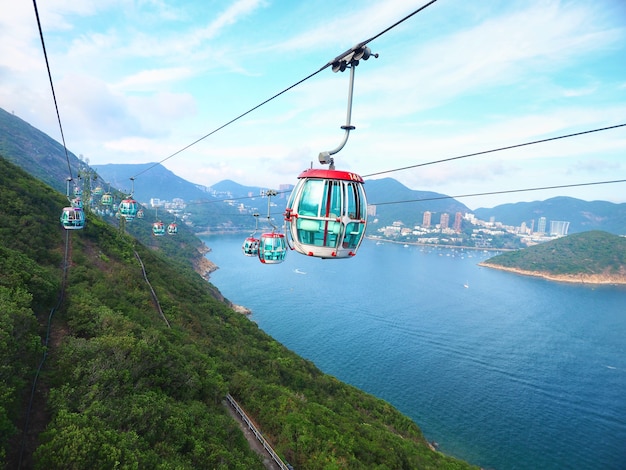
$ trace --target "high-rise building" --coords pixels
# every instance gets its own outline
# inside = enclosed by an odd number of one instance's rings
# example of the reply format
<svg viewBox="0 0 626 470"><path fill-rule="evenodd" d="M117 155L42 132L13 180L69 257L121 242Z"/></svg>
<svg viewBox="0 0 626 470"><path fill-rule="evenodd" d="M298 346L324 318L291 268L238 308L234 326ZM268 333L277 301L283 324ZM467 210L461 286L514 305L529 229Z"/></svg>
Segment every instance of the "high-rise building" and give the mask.
<svg viewBox="0 0 626 470"><path fill-rule="evenodd" d="M422 226L426 228L430 227L431 221L431 212L429 211L425 211L423 215L423 219Z"/></svg>
<svg viewBox="0 0 626 470"><path fill-rule="evenodd" d="M449 225L449 214L447 213L442 213L440 219L440 225L441 229L447 229Z"/></svg>
<svg viewBox="0 0 626 470"><path fill-rule="evenodd" d="M462 220L462 213L460 212L456 212L455 217L454 223L454 227L453 227L455 232L459 233L461 232Z"/></svg>
<svg viewBox="0 0 626 470"><path fill-rule="evenodd" d="M567 235L569 227L570 222L566 221L550 221L550 235L555 236L563 236Z"/></svg>
<svg viewBox="0 0 626 470"><path fill-rule="evenodd" d="M538 220L537 228L537 232L540 233L546 233L546 227L547 221L546 217L540 217Z"/></svg>

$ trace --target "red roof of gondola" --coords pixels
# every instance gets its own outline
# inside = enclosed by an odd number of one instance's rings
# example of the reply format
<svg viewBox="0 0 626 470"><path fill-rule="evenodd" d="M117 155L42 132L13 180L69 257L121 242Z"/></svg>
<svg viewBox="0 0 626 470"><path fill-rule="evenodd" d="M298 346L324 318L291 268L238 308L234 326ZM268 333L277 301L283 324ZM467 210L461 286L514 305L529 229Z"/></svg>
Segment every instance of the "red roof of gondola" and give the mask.
<svg viewBox="0 0 626 470"><path fill-rule="evenodd" d="M307 169L300 174L297 178L311 178L334 179L340 180L355 181L360 183L364 183L363 178L359 175L355 173L344 171L339 170L321 169Z"/></svg>

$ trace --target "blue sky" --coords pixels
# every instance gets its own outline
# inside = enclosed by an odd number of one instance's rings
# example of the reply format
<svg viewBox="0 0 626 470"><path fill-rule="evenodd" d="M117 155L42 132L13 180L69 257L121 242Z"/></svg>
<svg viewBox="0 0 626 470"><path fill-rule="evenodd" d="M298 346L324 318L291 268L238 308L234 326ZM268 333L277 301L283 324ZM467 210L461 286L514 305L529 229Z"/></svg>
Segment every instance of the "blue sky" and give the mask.
<svg viewBox="0 0 626 470"><path fill-rule="evenodd" d="M93 163L156 163L316 71L351 46L376 35L427 2L391 0L366 1L310 0L305 2L261 0L218 1L122 0L48 0L37 2L67 146ZM353 131L344 149L335 156L336 167L365 175L535 140L626 123L626 2L619 0L554 1L550 0L440 0L368 44L381 57L362 62L356 70L352 117ZM343 138L349 75L325 70L273 101L163 163L176 174L194 183L210 185L227 178L248 185L276 188L282 183L294 183L299 172L317 161L318 152L335 148ZM410 188L455 195L621 179L626 179L626 127L600 133L380 175L397 179ZM32 3L0 0L4 6L0 21L0 106L61 141ZM626 202L626 183L461 199L469 208L490 207L507 202L540 200L563 194L583 199Z"/></svg>

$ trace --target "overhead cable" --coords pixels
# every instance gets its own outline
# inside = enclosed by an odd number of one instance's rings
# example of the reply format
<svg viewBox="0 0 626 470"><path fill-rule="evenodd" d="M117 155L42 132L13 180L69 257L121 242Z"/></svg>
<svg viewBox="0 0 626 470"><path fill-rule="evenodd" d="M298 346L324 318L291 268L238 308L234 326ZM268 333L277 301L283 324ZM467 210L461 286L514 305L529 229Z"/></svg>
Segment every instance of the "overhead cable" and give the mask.
<svg viewBox="0 0 626 470"><path fill-rule="evenodd" d="M73 178L69 156L65 140L60 116L50 68L44 39L39 15L36 0L33 0L33 4L37 22L40 37L48 74L50 84L55 108L61 136L66 159L68 167L69 177L72 180Z"/></svg>
<svg viewBox="0 0 626 470"><path fill-rule="evenodd" d="M350 53L376 39L436 2L438 0L431 0L431 1L412 12L403 18L384 30L364 41L349 49L335 58L328 62L316 71L253 107L225 123L165 158L155 163L133 176L135 178L177 155L242 118L308 80L334 64Z"/></svg>
<svg viewBox="0 0 626 470"><path fill-rule="evenodd" d="M626 179L619 180L615 180L583 183L560 185L540 187L519 189L495 191L478 193L466 194L450 196L446 195L408 200L383 202L377 203L368 203L368 205L375 205L375 206L396 204L428 201L448 199L454 199L470 197L493 195L512 193L525 192L544 190L558 189L587 186L620 183L626 183Z"/></svg>
<svg viewBox="0 0 626 470"><path fill-rule="evenodd" d="M366 175L362 175L364 178L389 173L410 169L451 161L467 158L480 155L502 151L552 141L603 131L614 129L626 126L626 123L605 127L575 133L522 143L494 149L472 153L464 155L437 160L403 167L399 168L372 173Z"/></svg>

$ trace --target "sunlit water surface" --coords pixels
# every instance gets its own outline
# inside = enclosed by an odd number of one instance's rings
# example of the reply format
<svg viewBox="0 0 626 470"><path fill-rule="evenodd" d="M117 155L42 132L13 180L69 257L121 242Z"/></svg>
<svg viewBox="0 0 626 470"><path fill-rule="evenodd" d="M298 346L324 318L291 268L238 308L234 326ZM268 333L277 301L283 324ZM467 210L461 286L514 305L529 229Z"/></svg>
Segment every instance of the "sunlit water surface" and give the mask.
<svg viewBox="0 0 626 470"><path fill-rule="evenodd" d="M263 265L256 259L243 256L240 249L244 236L204 237L212 251L206 256L220 267L210 279L230 301L252 309L251 320L284 345L313 362L325 372L390 402L419 425L427 438L438 443L441 451L489 469L626 469L626 287L568 285L480 267L477 263L493 255L483 252L425 248L366 240L355 258L347 260L319 260L290 252L282 265Z"/></svg>

